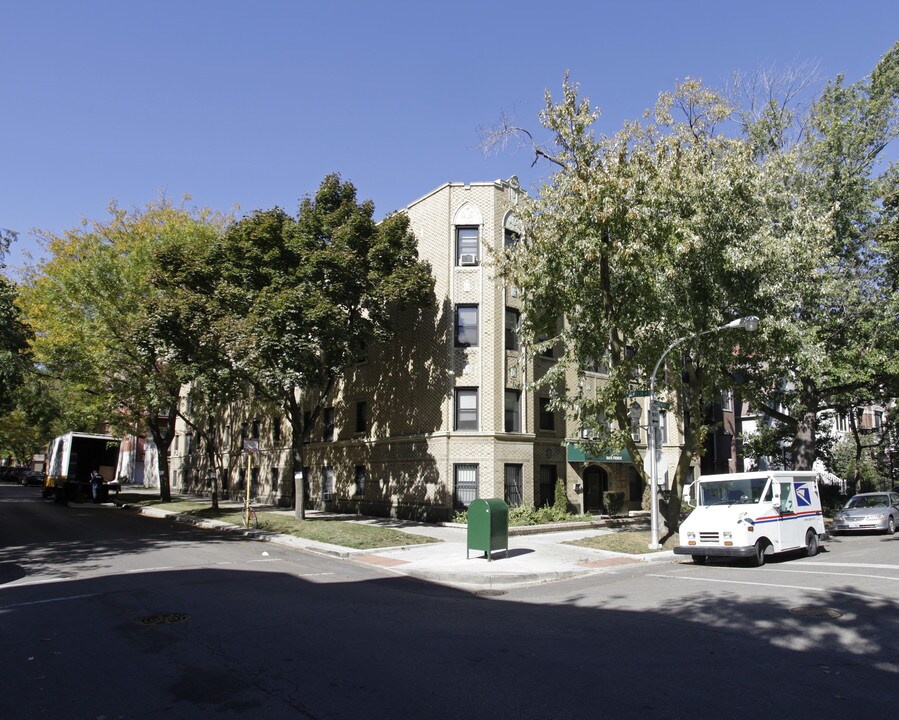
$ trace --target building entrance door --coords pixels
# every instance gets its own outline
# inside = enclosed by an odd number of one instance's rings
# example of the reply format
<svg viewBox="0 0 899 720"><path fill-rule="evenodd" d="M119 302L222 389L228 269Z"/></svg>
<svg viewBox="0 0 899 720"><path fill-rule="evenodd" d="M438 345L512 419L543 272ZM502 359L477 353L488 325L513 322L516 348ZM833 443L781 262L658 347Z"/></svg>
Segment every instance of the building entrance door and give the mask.
<svg viewBox="0 0 899 720"><path fill-rule="evenodd" d="M591 465L584 470L583 474L584 496L584 511L587 513L601 513L605 512L603 500L603 492L608 489L608 476L605 470L595 465Z"/></svg>

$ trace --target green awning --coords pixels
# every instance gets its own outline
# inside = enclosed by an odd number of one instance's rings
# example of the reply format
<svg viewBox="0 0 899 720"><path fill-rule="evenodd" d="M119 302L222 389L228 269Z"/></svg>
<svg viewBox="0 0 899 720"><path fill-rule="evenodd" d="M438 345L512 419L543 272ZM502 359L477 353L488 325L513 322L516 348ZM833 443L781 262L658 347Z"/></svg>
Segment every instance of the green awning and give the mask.
<svg viewBox="0 0 899 720"><path fill-rule="evenodd" d="M567 462L583 462L612 463L631 463L632 459L625 448L611 454L599 455L601 454L589 454L573 443L567 443Z"/></svg>

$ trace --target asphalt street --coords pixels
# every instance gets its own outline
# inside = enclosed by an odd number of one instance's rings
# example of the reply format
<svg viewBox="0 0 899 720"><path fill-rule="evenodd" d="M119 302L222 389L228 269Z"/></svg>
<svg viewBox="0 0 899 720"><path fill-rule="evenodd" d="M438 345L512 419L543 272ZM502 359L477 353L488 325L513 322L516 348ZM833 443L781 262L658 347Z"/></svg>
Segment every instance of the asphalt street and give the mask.
<svg viewBox="0 0 899 720"><path fill-rule="evenodd" d="M840 537L815 559L785 558L758 568L719 564L697 567L673 558L610 564L549 582L495 584L472 589L401 573L396 567L354 555L341 556L143 516L106 506L58 506L38 500L35 488L0 487L0 718L459 718L658 718L815 716L834 713L886 717L894 713L899 666L896 638L899 627L899 536ZM524 536L513 541L521 559L542 553L539 542ZM410 551L398 548L372 554L376 557L406 560Z"/></svg>

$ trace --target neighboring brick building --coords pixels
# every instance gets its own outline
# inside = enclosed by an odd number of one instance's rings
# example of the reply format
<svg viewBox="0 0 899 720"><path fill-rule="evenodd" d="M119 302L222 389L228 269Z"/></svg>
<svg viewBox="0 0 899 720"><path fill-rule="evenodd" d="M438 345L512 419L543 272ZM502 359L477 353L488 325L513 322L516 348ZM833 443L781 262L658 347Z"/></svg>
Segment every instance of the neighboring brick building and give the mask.
<svg viewBox="0 0 899 720"><path fill-rule="evenodd" d="M363 513L444 520L476 497L500 497L515 505L552 503L556 478L564 479L572 510L599 511L604 490L624 491L627 507L640 508L642 485L626 454L589 459L566 439L579 437L580 430L546 407L549 395L530 386L554 360L547 356L526 357L517 344L516 327L522 304L516 290L496 281L489 248L499 249L518 238L520 225L514 210L524 195L514 177L508 181L442 185L405 208L419 243L420 258L430 263L435 278L434 305L427 310L398 318L396 337L388 343L368 348L368 358L351 368L309 434L304 459L309 505ZM272 501L289 501L292 488L288 424L279 418L254 417L234 408L224 417L222 434L227 471L226 490L243 483L248 465L256 496ZM178 425L179 442L172 445L173 488L201 489L206 481L198 444ZM676 458L679 434L671 427L660 469L662 477ZM258 437L260 450L249 460L239 452L241 436ZM602 372L588 373L586 391L602 381Z"/></svg>

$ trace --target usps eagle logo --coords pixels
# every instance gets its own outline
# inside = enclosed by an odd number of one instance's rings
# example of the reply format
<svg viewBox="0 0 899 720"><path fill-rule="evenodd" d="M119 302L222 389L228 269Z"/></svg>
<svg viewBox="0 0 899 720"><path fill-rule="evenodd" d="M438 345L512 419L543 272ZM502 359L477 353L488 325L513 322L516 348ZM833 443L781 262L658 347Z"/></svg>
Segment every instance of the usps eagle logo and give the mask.
<svg viewBox="0 0 899 720"><path fill-rule="evenodd" d="M795 487L798 507L808 507L812 506L811 489L808 484L797 485Z"/></svg>

